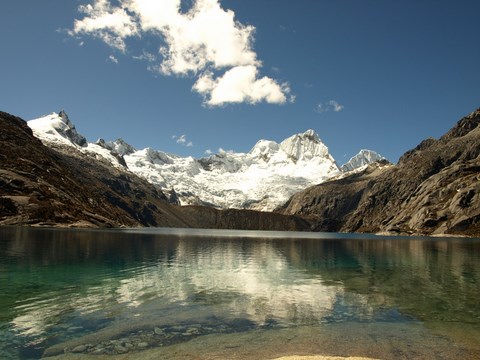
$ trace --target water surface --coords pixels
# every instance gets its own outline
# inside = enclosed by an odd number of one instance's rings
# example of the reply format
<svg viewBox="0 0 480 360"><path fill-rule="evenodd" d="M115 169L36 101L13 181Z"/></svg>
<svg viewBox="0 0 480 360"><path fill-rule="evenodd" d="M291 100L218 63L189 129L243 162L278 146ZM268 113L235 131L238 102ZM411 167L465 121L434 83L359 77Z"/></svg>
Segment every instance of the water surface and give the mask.
<svg viewBox="0 0 480 360"><path fill-rule="evenodd" d="M0 236L0 359L26 359L72 352L87 354L130 354L145 350L156 351L155 357L173 358L172 349L181 358L193 352L200 356L213 350L232 358L255 358L261 349L266 359L290 353L370 356L380 358L480 358L480 240L464 238L395 238L361 235L331 234L305 234L281 232L204 231L175 229L75 230L17 228L1 228ZM242 351L234 344L241 340Z"/></svg>

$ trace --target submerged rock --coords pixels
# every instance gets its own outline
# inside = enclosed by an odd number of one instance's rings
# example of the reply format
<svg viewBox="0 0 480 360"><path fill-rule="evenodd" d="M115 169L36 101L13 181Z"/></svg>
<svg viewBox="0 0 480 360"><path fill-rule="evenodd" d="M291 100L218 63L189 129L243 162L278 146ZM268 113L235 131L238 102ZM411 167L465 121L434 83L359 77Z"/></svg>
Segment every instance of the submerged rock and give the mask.
<svg viewBox="0 0 480 360"><path fill-rule="evenodd" d="M78 345L80 346L77 346L70 351L73 353L82 353L86 351L87 350L87 346L83 345Z"/></svg>
<svg viewBox="0 0 480 360"><path fill-rule="evenodd" d="M164 331L161 329L157 327L154 328L154 333L157 335L164 335Z"/></svg>
<svg viewBox="0 0 480 360"><path fill-rule="evenodd" d="M117 345L114 347L114 351L119 354L123 354L128 352L127 348L121 345Z"/></svg>

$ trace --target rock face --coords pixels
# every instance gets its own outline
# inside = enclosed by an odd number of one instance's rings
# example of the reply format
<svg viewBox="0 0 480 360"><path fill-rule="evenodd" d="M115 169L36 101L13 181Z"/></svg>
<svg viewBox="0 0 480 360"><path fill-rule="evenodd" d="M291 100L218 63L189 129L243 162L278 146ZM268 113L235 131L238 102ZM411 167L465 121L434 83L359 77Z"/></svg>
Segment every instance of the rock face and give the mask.
<svg viewBox="0 0 480 360"><path fill-rule="evenodd" d="M253 211L233 213L199 207L185 209L168 203L178 201L174 192L167 196L153 185L120 166L112 167L110 162L94 153L86 152L83 146L73 147L61 140L47 147L34 136L29 126L19 118L0 111L0 214L0 225L38 225L96 227L145 226L223 228L269 230L307 230L311 225L297 217L263 213ZM64 136L70 142L74 133L71 131ZM63 129L63 124L57 124ZM54 134L56 140L58 134Z"/></svg>
<svg viewBox="0 0 480 360"><path fill-rule="evenodd" d="M182 206L181 210L183 214L195 219L195 228L202 228L236 229L241 230L269 230L292 231L311 231L312 225L310 222L300 216L291 216L267 212L248 210L233 209L221 210L209 207L193 206Z"/></svg>
<svg viewBox="0 0 480 360"><path fill-rule="evenodd" d="M278 211L283 214L296 214L306 216L315 223L314 229L320 231L365 232L380 232L414 234L449 234L480 235L480 108L459 121L456 126L438 140L431 138L420 143L416 148L405 153L394 167L379 163L370 165L362 171L344 178L315 186L295 195L282 207Z"/></svg>

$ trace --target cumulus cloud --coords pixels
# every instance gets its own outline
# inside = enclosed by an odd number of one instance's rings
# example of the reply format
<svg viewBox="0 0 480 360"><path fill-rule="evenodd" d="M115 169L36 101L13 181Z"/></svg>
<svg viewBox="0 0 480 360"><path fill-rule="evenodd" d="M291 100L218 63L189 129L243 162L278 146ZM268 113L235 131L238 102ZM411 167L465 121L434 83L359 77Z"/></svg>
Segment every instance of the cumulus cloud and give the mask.
<svg viewBox="0 0 480 360"><path fill-rule="evenodd" d="M187 140L187 136L184 134L179 136L173 135L172 137L176 142L176 143L181 145L184 146L189 147L193 147L193 143L192 142Z"/></svg>
<svg viewBox="0 0 480 360"><path fill-rule="evenodd" d="M223 9L220 4L220 0L193 0L191 8L186 11L181 11L181 0L117 0L118 5L114 5L108 0L95 0L92 4L80 6L79 10L86 15L84 19L74 21L74 28L70 32L71 36L90 35L100 39L115 49L125 52L127 48L126 39L148 34L157 36L159 41L158 51L161 61L148 67L164 75L193 76L197 78L193 90L203 95L205 103L210 106L219 106L224 104L245 102L253 104L263 101L270 103L282 104L293 99L290 95L290 89L287 84L281 84L271 78L258 76L262 64L253 48L255 27L251 25L244 25L237 21L233 11ZM154 62L157 56L145 52L135 58ZM224 89L226 94L220 94Z"/></svg>
<svg viewBox="0 0 480 360"><path fill-rule="evenodd" d="M232 150L224 150L224 149L220 147L218 150L218 153L221 155L232 154L235 152Z"/></svg>
<svg viewBox="0 0 480 360"><path fill-rule="evenodd" d="M246 102L251 104L255 104L262 101L279 104L287 102L287 95L291 92L287 84L280 85L276 82L268 77L258 78L258 69L253 65L246 66L237 66L227 71L222 77L214 78L212 73L205 73L199 78L193 87L194 90L205 96L207 105L212 106L216 106L223 105L227 103L241 103Z"/></svg>
<svg viewBox="0 0 480 360"><path fill-rule="evenodd" d="M338 102L334 100L330 100L330 101L322 103L319 103L315 109L316 113L322 113L331 111L338 112L342 111L344 109L344 105L339 104Z"/></svg>
<svg viewBox="0 0 480 360"><path fill-rule="evenodd" d="M217 0L197 0L186 14L180 13L180 0L170 0L164 1L130 0L130 9L140 16L143 31L154 30L159 31L163 35L166 45L159 49L164 59L160 68L164 74L186 74L190 72L195 73L204 69L211 64L214 68L219 69L224 67L251 64L260 65L255 52L251 49L252 35L254 30L254 26L244 26L234 20L234 12L223 10Z"/></svg>
<svg viewBox="0 0 480 360"><path fill-rule="evenodd" d="M111 6L108 0L97 0L92 4L80 5L78 10L86 15L82 20L75 19L74 24L74 28L70 31L70 35L75 35L88 34L101 39L110 46L124 52L126 51L125 39L139 34L137 25L134 20L127 12L125 8Z"/></svg>
<svg viewBox="0 0 480 360"><path fill-rule="evenodd" d="M208 150L205 150L204 154L207 155L212 155L213 153L211 149L206 149Z"/></svg>

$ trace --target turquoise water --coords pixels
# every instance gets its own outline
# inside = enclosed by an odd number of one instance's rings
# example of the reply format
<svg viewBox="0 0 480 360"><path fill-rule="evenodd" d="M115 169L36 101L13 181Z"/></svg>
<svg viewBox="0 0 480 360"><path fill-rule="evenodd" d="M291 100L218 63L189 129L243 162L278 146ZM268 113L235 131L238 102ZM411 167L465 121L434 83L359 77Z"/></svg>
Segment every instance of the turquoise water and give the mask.
<svg viewBox="0 0 480 360"><path fill-rule="evenodd" d="M328 234L305 234L278 232L209 231L166 229L120 230L63 230L20 228L0 228L0 359L26 359L72 352L84 354L111 354L134 353L147 349L190 346L214 335L228 339L230 334L262 334L273 344L273 336L317 334L311 344L302 345L306 353L313 352L320 338L324 343L324 350L331 354L342 340L338 335L360 337L352 355L343 347L336 356L358 355L387 358L428 358L429 346L437 352L436 358L480 358L480 251L479 239L413 238L393 238L362 235Z"/></svg>

